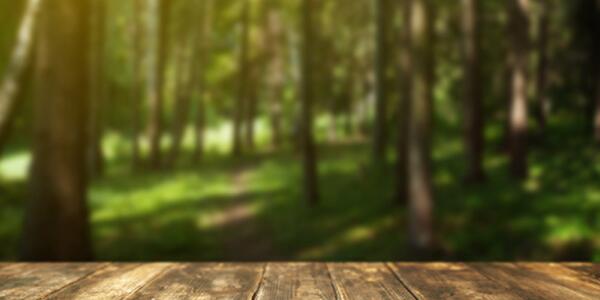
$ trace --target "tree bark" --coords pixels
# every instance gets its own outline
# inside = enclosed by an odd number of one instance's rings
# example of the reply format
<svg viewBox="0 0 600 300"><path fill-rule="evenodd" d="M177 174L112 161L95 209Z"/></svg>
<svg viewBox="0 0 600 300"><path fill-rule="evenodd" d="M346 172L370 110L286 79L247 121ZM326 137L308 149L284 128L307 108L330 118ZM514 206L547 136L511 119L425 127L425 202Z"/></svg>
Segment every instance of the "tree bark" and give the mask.
<svg viewBox="0 0 600 300"><path fill-rule="evenodd" d="M413 72L413 63L411 53L411 37L412 33L411 24L411 18L412 0L402 0L403 26L400 39L400 80L399 85L400 89L400 100L398 106L399 113L398 130L397 159L397 199L397 203L402 204L408 203L409 196L409 170L408 161L409 129L411 114L412 84Z"/></svg>
<svg viewBox="0 0 600 300"><path fill-rule="evenodd" d="M409 190L410 194L409 213L410 224L409 228L410 246L418 253L427 253L431 251L433 244L433 197L431 171L431 129L432 107L433 73L433 51L432 0L412 0L411 13L411 28L412 32L411 55L414 62L411 113L411 122L409 126Z"/></svg>
<svg viewBox="0 0 600 300"><path fill-rule="evenodd" d="M462 0L463 19L462 17L463 37L464 104L464 141L467 159L467 167L466 178L467 182L481 182L484 178L483 162L484 142L484 118L482 84L481 78L482 78L480 58L481 49L480 42L480 31L481 23L479 20L479 8L480 4L479 0Z"/></svg>
<svg viewBox="0 0 600 300"><path fill-rule="evenodd" d="M376 77L375 90L376 94L375 109L375 119L373 148L374 161L378 166L382 166L386 160L387 140L388 136L387 124L387 100L388 95L387 90L388 47L387 38L388 40L388 31L391 26L389 13L390 13L389 0L375 0L376 6L376 20L377 26L376 43L377 47L376 54Z"/></svg>
<svg viewBox="0 0 600 300"><path fill-rule="evenodd" d="M36 93L34 107L34 132L33 161L30 180L30 196L27 206L23 229L21 259L29 261L79 261L91 259L91 250L86 199L87 172L86 155L88 114L89 80L89 37L90 2L77 0L44 1L41 7L40 22L36 55Z"/></svg>
<svg viewBox="0 0 600 300"><path fill-rule="evenodd" d="M164 97L163 92L168 45L168 34L171 0L150 0L149 5L153 16L149 23L149 34L151 43L150 47L150 51L155 52L153 60L149 69L148 90L147 94L149 106L148 134L150 142L150 159L149 164L151 169L160 169L162 160L161 149L161 144L163 129L163 115Z"/></svg>
<svg viewBox="0 0 600 300"><path fill-rule="evenodd" d="M3 76L2 82L0 85L0 153L2 150L8 137L17 104L18 99L17 95L20 89L20 83L31 60L31 54L33 46L34 36L34 31L36 27L36 17L42 0L28 0L23 17L21 21L17 35L16 44L12 52L8 66Z"/></svg>
<svg viewBox="0 0 600 300"><path fill-rule="evenodd" d="M87 157L89 166L88 169L91 175L95 177L102 175L104 170L104 156L102 148L103 121L106 96L106 76L105 67L106 63L105 54L105 32L106 2L103 0L92 0L93 8L91 22L91 50L92 56L91 60L90 77L91 81L90 86L89 125Z"/></svg>
<svg viewBox="0 0 600 300"><path fill-rule="evenodd" d="M313 112L314 90L313 86L314 66L313 62L314 56L314 50L313 46L314 40L314 30L313 26L314 22L313 13L314 15L315 0L303 0L303 9L302 24L303 28L302 65L302 88L301 123L300 129L302 145L304 184L305 198L310 206L316 206L319 202L318 181L317 160L314 137L313 136Z"/></svg>
<svg viewBox="0 0 600 300"><path fill-rule="evenodd" d="M528 173L527 158L528 108L528 70L530 41L529 36L529 0L508 0L510 29L509 28L511 47L511 91L509 121L510 134L509 137L510 159L510 169L513 176L520 179L527 177Z"/></svg>

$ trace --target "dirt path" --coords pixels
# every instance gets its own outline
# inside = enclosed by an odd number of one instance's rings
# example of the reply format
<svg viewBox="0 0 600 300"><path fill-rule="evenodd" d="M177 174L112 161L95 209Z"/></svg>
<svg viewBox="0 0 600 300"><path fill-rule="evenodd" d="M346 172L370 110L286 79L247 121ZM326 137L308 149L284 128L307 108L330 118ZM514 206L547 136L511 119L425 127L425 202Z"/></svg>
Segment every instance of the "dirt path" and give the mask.
<svg viewBox="0 0 600 300"><path fill-rule="evenodd" d="M248 178L251 171L241 168L233 172L233 186L235 195L233 199L225 208L218 218L223 227L223 233L222 240L225 253L223 253L224 259L231 261L258 261L275 260L277 257L269 234L264 232L260 226L252 209L252 196L249 192L248 187Z"/></svg>

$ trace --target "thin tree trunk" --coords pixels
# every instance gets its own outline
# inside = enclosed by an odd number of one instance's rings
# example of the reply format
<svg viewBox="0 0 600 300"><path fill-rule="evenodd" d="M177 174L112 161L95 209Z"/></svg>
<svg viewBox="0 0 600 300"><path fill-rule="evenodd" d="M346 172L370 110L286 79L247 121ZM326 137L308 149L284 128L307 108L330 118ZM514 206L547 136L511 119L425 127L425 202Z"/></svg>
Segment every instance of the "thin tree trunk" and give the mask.
<svg viewBox="0 0 600 300"><path fill-rule="evenodd" d="M132 103L132 150L132 164L133 169L138 169L141 164L141 159L140 133L142 126L142 87L143 83L142 78L142 62L144 54L142 42L142 29L143 25L141 13L142 9L143 9L142 0L134 0L134 25L133 36L134 46L132 58L133 64L132 68L133 72Z"/></svg>
<svg viewBox="0 0 600 300"><path fill-rule="evenodd" d="M171 0L150 0L150 13L152 18L149 23L149 34L151 42L151 50L156 55L149 69L148 89L149 115L148 134L150 142L150 168L155 169L160 169L162 160L161 155L161 144L163 129L163 115L164 97L163 92L168 46L168 32Z"/></svg>
<svg viewBox="0 0 600 300"><path fill-rule="evenodd" d="M283 51L282 52L283 34L283 29L281 23L281 17L279 12L275 9L271 8L268 13L267 19L266 40L266 44L268 55L271 60L269 66L269 71L267 76L268 91L271 125L272 143L274 147L280 147L283 139L282 132L282 108L283 86L285 78Z"/></svg>
<svg viewBox="0 0 600 300"><path fill-rule="evenodd" d="M397 156L397 169L398 173L397 190L397 203L402 204L408 203L409 196L409 168L408 163L409 127L410 123L412 91L413 63L411 53L411 36L412 32L411 25L411 18L412 0L402 0L403 26L400 41L400 82L399 84L400 90L398 133Z"/></svg>
<svg viewBox="0 0 600 300"><path fill-rule="evenodd" d="M375 0L376 6L376 18L377 26L376 43L377 47L376 60L376 77L375 90L376 94L375 109L375 118L373 150L374 160L378 166L382 166L386 160L387 138L387 83L388 53L388 45L387 41L388 35L388 31L390 27L389 16L389 4L388 0Z"/></svg>
<svg viewBox="0 0 600 300"><path fill-rule="evenodd" d="M21 258L28 261L79 261L91 259L88 213L86 202L87 171L86 156L88 114L89 80L89 28L90 9L88 1L72 0L56 0L42 2L36 57L36 93L34 107L34 131L33 161L30 180L30 196L27 206L23 228Z"/></svg>
<svg viewBox="0 0 600 300"><path fill-rule="evenodd" d="M36 25L36 17L42 0L28 0L23 17L21 21L17 35L16 45L12 52L8 66L3 76L0 86L0 152L1 152L8 137L17 104L18 97L17 97L20 87L20 83L30 61L34 38L34 32Z"/></svg>
<svg viewBox="0 0 600 300"><path fill-rule="evenodd" d="M433 244L433 197L431 171L431 129L433 74L433 55L432 0L413 0L411 12L411 27L412 33L411 40L411 54L414 64L411 108L412 116L409 128L409 190L410 196L409 211L410 227L409 225L410 246L418 253L424 254L431 251Z"/></svg>
<svg viewBox="0 0 600 300"><path fill-rule="evenodd" d="M206 76L207 68L211 51L212 31L212 22L213 0L207 0L202 2L201 6L200 27L198 31L199 36L197 37L196 44L198 48L198 54L197 65L195 69L198 89L199 90L195 109L196 113L195 120L195 151L192 159L194 163L198 163L203 160L205 143L205 133L206 111L205 104L209 94L207 90Z"/></svg>
<svg viewBox="0 0 600 300"><path fill-rule="evenodd" d="M480 4L479 0L462 0L463 19L463 41L464 99L464 141L467 159L467 169L466 178L467 182L481 182L484 178L483 162L484 140L484 117L481 72L480 54L481 50L480 41L480 33L479 8Z"/></svg>
<svg viewBox="0 0 600 300"><path fill-rule="evenodd" d="M319 202L317 160L315 145L313 134L313 111L314 91L313 87L314 65L314 50L313 46L314 40L314 31L313 26L314 22L313 13L314 15L315 0L303 0L303 23L302 21L304 39L302 47L303 51L302 55L303 59L302 64L302 88L301 123L300 129L301 133L303 164L305 198L309 205L316 206Z"/></svg>
<svg viewBox="0 0 600 300"><path fill-rule="evenodd" d="M536 117L539 128L542 133L545 131L548 115L550 110L550 100L547 94L548 82L548 44L550 20L549 21L550 6L550 0L540 0L540 8L538 46L538 60L536 82L536 93L535 97L537 106L536 109Z"/></svg>
<svg viewBox="0 0 600 300"><path fill-rule="evenodd" d="M510 152L510 168L512 175L516 178L526 178L528 173L527 159L528 103L528 76L527 71L528 67L529 45L529 0L510 0L509 3L511 51L511 84L512 82L509 120L510 130L509 142Z"/></svg>
<svg viewBox="0 0 600 300"><path fill-rule="evenodd" d="M249 39L250 5L249 0L244 0L243 6L244 4L242 15L241 43L239 67L239 78L238 97L237 102L234 108L233 143L232 153L234 157L239 157L242 153L242 134L244 118L247 106L248 100L247 101L249 86L248 88L249 72Z"/></svg>
<svg viewBox="0 0 600 300"><path fill-rule="evenodd" d="M91 24L91 46L91 60L90 77L91 81L90 86L89 125L87 157L89 166L88 169L92 176L102 176L104 167L104 155L102 149L103 120L106 97L106 86L105 67L106 63L105 56L105 32L106 2L103 0L92 0L93 6Z"/></svg>
<svg viewBox="0 0 600 300"><path fill-rule="evenodd" d="M595 13L596 17L594 23L595 28L592 30L594 35L593 40L593 46L595 54L593 61L596 67L595 68L595 101L596 103L594 121L594 134L595 142L600 145L600 58L598 57L598 53L600 50L600 0L595 0Z"/></svg>

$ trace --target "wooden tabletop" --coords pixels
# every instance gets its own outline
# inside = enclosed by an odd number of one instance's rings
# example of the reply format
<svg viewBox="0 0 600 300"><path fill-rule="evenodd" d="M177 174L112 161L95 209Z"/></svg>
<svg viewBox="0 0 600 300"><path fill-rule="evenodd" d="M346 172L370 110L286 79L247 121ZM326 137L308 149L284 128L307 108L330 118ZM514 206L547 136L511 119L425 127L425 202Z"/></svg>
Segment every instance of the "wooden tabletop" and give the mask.
<svg viewBox="0 0 600 300"><path fill-rule="evenodd" d="M0 299L362 299L570 299L600 299L600 265L586 264L552 264L536 263L522 264L374 263L258 263L236 264L217 263L191 264L172 263L128 264L99 263L91 264L18 264L0 264Z"/></svg>

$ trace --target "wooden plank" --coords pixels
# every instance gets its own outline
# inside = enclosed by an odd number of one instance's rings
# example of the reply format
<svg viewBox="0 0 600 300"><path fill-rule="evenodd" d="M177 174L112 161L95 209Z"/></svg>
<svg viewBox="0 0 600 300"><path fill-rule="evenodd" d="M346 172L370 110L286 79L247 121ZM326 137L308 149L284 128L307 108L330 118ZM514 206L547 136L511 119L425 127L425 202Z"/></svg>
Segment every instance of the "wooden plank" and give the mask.
<svg viewBox="0 0 600 300"><path fill-rule="evenodd" d="M519 264L519 267L535 273L542 273L547 276L553 278L558 283L573 290L577 291L582 294L594 299L600 299L600 283L587 274L582 273L559 264L551 263L528 263L526 264Z"/></svg>
<svg viewBox="0 0 600 300"><path fill-rule="evenodd" d="M416 299L406 288L403 284L385 264L381 263L343 263L341 264L329 264L327 265L331 275L333 283L338 299Z"/></svg>
<svg viewBox="0 0 600 300"><path fill-rule="evenodd" d="M9 266L0 270L0 299L34 299L44 297L58 290L76 282L102 268L102 265L92 264L25 264L21 263Z"/></svg>
<svg viewBox="0 0 600 300"><path fill-rule="evenodd" d="M168 268L169 264L111 264L102 270L48 296L47 299L122 299L132 294L145 285L155 277Z"/></svg>
<svg viewBox="0 0 600 300"><path fill-rule="evenodd" d="M434 263L425 264L413 263L403 263L401 264L389 264L390 267L400 279L417 298L422 299L522 299L506 288L501 286L464 264Z"/></svg>
<svg viewBox="0 0 600 300"><path fill-rule="evenodd" d="M562 264L562 265L578 272L582 274L586 277L588 281L600 284L600 264L580 263L569 263L565 264Z"/></svg>
<svg viewBox="0 0 600 300"><path fill-rule="evenodd" d="M279 299L283 300L290 299L299 299L316 300L335 299L336 296L326 264L320 263L269 263L266 268L262 283L256 299L262 299L266 300L273 299Z"/></svg>
<svg viewBox="0 0 600 300"><path fill-rule="evenodd" d="M265 268L265 264L178 264L162 274L148 285L137 292L128 299L252 299L259 288Z"/></svg>
<svg viewBox="0 0 600 300"><path fill-rule="evenodd" d="M509 264L470 264L470 266L489 278L494 280L499 284L510 289L517 295L526 299L554 299L561 300L568 299L572 300L581 299L598 299L592 297L584 292L564 286L561 282L550 275L529 270L521 265Z"/></svg>

